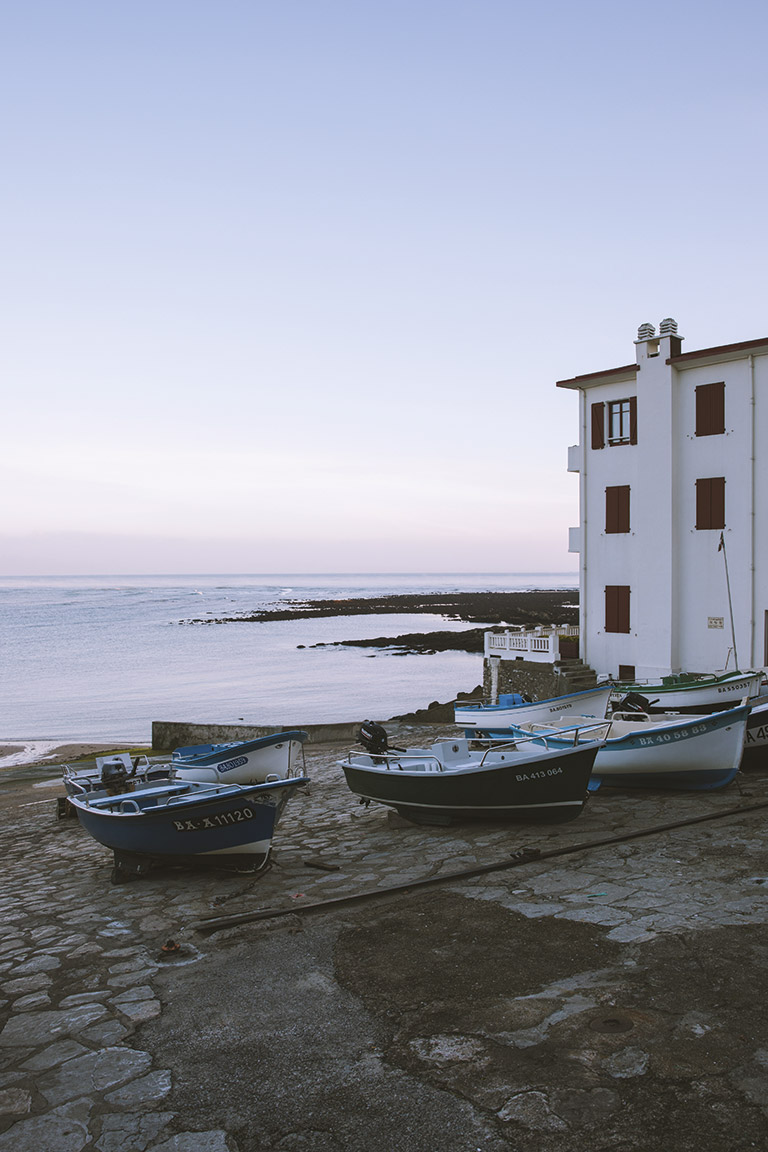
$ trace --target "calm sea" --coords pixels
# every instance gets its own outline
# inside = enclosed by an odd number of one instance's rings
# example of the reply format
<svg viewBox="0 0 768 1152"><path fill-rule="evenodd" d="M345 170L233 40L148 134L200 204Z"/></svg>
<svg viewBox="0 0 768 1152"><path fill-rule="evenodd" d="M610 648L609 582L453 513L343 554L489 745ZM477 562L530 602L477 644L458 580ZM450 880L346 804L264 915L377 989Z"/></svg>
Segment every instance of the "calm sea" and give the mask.
<svg viewBox="0 0 768 1152"><path fill-rule="evenodd" d="M343 616L343 599L396 593L573 588L579 584L574 574L167 576L0 578L0 741L39 740L149 743L152 720L222 723L243 722L286 725L386 717L452 698L482 681L482 657L464 653L401 656L371 649L311 648L316 643L425 631L466 628L472 626L436 615ZM183 625L184 621L244 613L299 598L339 598L340 616L329 618L202 626Z"/></svg>

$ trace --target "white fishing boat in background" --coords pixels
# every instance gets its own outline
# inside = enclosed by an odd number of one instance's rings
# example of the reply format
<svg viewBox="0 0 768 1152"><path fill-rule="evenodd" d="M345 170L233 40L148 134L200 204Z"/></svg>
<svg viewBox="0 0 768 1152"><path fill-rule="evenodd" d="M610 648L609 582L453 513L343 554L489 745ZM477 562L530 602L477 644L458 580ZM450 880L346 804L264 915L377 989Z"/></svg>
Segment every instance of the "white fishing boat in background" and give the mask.
<svg viewBox="0 0 768 1152"><path fill-rule="evenodd" d="M538 701L533 701L519 694L500 694L496 704L456 704L454 712L456 724L464 728L466 737L476 735L493 736L506 731L513 725L534 722L542 723L560 716L584 716L605 717L613 689L612 685L608 684L596 688Z"/></svg>
<svg viewBox="0 0 768 1152"><path fill-rule="evenodd" d="M613 682L611 686L611 705L617 705L628 693L638 693L646 698L651 712L660 713L674 711L699 714L732 708L746 698L758 697L763 676L762 671L747 671L719 675L691 674L683 673L666 676L659 681Z"/></svg>

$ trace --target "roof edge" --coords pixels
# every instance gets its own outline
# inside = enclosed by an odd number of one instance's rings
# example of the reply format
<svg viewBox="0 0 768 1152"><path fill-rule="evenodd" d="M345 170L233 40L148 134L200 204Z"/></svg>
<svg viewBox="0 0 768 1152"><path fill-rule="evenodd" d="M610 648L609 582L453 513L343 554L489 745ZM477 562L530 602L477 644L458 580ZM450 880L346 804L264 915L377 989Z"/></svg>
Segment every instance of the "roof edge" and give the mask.
<svg viewBox="0 0 768 1152"><path fill-rule="evenodd" d="M682 353L676 356L668 358L666 362L670 364L684 363L691 360L721 355L726 355L763 347L768 351L768 337L759 339L724 345Z"/></svg>
<svg viewBox="0 0 768 1152"><path fill-rule="evenodd" d="M612 378L624 375L635 374L638 369L638 363L633 364L606 370L577 376L572 378L561 380L556 382L557 387L577 389L591 383L596 383L602 379L607 378Z"/></svg>

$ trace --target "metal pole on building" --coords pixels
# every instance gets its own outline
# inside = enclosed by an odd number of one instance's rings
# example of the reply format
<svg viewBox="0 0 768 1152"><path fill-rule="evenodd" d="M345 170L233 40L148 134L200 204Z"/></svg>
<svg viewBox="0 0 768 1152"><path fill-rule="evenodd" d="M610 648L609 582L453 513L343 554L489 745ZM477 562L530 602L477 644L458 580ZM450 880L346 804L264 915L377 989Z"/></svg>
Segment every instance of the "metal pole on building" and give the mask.
<svg viewBox="0 0 768 1152"><path fill-rule="evenodd" d="M727 552L724 537L722 530L718 547L718 552L723 551L729 608L732 639L736 672L740 671L736 643L732 600L727 559Z"/></svg>

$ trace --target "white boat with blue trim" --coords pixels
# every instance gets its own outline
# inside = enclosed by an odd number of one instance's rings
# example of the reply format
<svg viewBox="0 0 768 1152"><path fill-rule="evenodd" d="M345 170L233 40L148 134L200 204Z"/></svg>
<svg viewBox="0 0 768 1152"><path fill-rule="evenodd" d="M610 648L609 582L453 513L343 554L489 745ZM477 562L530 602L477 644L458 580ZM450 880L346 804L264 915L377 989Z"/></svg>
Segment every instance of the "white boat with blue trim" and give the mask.
<svg viewBox="0 0 768 1152"><path fill-rule="evenodd" d="M533 701L517 693L499 694L497 704L456 704L454 711L455 723L464 728L465 736L493 736L506 733L512 725L528 723L541 723L561 717L582 716L605 717L612 691L612 685L607 684L596 688L538 701Z"/></svg>
<svg viewBox="0 0 768 1152"><path fill-rule="evenodd" d="M692 790L708 790L724 787L734 779L740 768L750 707L743 705L732 709L707 715L651 715L633 712L617 712L601 723L588 716L564 718L549 724L527 723L514 728L511 735L530 738L534 734L548 748L567 747L582 740L593 740L601 733L605 741L596 754L593 777L604 785Z"/></svg>
<svg viewBox="0 0 768 1152"><path fill-rule="evenodd" d="M303 769L298 767L299 755L309 734L302 730L287 730L246 741L179 747L172 753L172 763L178 778L213 783L234 782L242 784L261 783L276 779L288 779L297 774L301 776Z"/></svg>
<svg viewBox="0 0 768 1152"><path fill-rule="evenodd" d="M173 779L217 784L222 783L255 784L304 775L303 745L309 736L304 730L288 730L245 741L178 747L169 759L149 759L145 754L134 758L127 751L97 758L94 767L84 769L63 764L64 783L68 794L72 795L108 786L112 787Z"/></svg>

